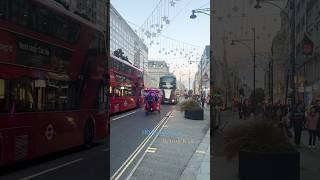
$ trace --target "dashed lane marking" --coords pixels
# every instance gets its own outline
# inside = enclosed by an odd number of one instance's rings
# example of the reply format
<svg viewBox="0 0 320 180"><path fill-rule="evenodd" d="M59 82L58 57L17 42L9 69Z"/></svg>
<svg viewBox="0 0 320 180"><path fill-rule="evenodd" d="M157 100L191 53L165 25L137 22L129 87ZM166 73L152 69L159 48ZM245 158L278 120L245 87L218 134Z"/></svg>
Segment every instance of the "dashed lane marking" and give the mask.
<svg viewBox="0 0 320 180"><path fill-rule="evenodd" d="M23 178L20 180L28 180L36 177L50 172L64 167L78 162L84 160L83 158L79 158L79 159L74 160L60 165L46 170L40 172Z"/></svg>

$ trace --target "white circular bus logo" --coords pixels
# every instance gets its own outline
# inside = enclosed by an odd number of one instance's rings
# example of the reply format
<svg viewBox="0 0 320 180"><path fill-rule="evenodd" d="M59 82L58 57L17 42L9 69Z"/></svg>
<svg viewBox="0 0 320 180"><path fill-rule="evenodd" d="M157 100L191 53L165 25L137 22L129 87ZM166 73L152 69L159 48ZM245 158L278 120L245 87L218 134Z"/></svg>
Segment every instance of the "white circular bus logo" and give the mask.
<svg viewBox="0 0 320 180"><path fill-rule="evenodd" d="M46 129L46 134L45 132L47 140L52 140L54 135L54 130L52 124L49 124Z"/></svg>

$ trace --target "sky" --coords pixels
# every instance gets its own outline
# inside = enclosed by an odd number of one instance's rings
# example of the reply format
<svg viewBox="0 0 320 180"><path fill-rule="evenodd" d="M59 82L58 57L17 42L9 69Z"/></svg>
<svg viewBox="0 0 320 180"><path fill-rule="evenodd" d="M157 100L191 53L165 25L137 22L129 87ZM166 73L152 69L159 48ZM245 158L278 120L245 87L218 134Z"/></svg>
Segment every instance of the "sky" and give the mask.
<svg viewBox="0 0 320 180"><path fill-rule="evenodd" d="M111 3L134 30L137 30L138 34L142 34L141 29L147 29L145 28L140 28L140 31L138 30L146 21L148 17L152 14L154 18L149 18L147 26L146 23L143 27L150 27L151 22L155 22L158 20L152 20L162 16L159 15L160 9L166 11L164 4L167 4L170 10L168 17L171 23L165 24L160 36L154 39L154 43L150 46L150 41L145 41L149 51L149 59L154 60L164 60L169 64L171 73L172 71L180 80L180 74L182 74L181 80L187 88L189 85L188 76L184 75L190 71L191 75L191 84L194 76L197 70L197 65L206 45L210 45L210 16L203 14L197 14L197 19L190 19L191 11L198 8L210 8L210 0L133 0L111 0ZM171 7L170 1L174 1L175 5ZM164 55L166 51L170 52L171 49L171 54ZM153 13L154 8L155 9L158 9ZM159 3L160 5L156 8Z"/></svg>

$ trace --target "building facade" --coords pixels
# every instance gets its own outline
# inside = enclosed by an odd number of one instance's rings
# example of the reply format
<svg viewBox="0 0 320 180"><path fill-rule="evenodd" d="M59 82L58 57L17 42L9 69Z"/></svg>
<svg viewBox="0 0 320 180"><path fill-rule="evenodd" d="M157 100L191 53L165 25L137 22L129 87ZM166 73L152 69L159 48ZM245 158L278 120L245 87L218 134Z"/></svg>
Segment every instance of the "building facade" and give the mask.
<svg viewBox="0 0 320 180"><path fill-rule="evenodd" d="M194 80L193 86L195 94L199 94L200 95L202 91L204 95L207 96L210 90L210 47L208 44L205 48L198 65L198 69L195 75ZM202 80L202 84L201 82Z"/></svg>
<svg viewBox="0 0 320 180"><path fill-rule="evenodd" d="M106 21L107 15L106 10L107 4L107 0L53 0L59 3L69 10L87 20L99 26L104 29L106 28Z"/></svg>
<svg viewBox="0 0 320 180"><path fill-rule="evenodd" d="M290 48L290 34L287 33L290 32L289 19L282 11L281 16L281 28L273 39L272 43L271 54L270 60L267 66L267 72L265 80L265 93L268 98L273 98L273 102L282 101L280 102L285 102L285 97L287 85L288 81L287 76L289 71L288 70L290 67L290 56L289 52Z"/></svg>
<svg viewBox="0 0 320 180"><path fill-rule="evenodd" d="M315 100L316 98L320 98L320 70L319 72L320 64L319 50L320 42L320 16L319 12L320 2L317 0L306 0L300 1L296 0L289 0L286 8L287 12L291 18L293 14L293 10L295 10L295 46L296 54L295 52L296 71L295 75L296 95L299 99L303 99L306 104L310 104L312 100ZM314 44L313 55L306 55L303 53L304 37L308 37ZM294 9L289 6L294 1L295 1L295 5ZM290 22L291 29L293 26L292 22ZM287 63L290 64L290 62Z"/></svg>
<svg viewBox="0 0 320 180"><path fill-rule="evenodd" d="M148 56L148 49L147 47L126 21L112 5L111 4L110 15L110 53L112 53L116 50L121 48L124 53L124 56L127 56L129 61L130 62L137 67L143 69L145 69L144 65L147 64Z"/></svg>
<svg viewBox="0 0 320 180"><path fill-rule="evenodd" d="M147 64L147 72L146 70L144 76L145 86L147 87L151 87L158 88L159 86L159 81L161 76L169 75L173 75L169 72L169 67L165 61L161 61L149 60Z"/></svg>

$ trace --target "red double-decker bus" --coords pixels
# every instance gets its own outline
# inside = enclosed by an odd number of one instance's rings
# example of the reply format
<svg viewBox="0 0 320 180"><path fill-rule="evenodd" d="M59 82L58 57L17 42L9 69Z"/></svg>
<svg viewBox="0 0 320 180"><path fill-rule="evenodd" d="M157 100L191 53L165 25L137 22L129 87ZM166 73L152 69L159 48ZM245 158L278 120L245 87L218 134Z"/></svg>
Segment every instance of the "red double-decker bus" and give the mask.
<svg viewBox="0 0 320 180"><path fill-rule="evenodd" d="M111 55L110 58L110 85L109 89L110 97L110 113L116 113L121 112L140 107L144 104L144 100L143 96L144 86L143 75L142 71L128 62Z"/></svg>
<svg viewBox="0 0 320 180"><path fill-rule="evenodd" d="M106 74L106 51L103 31L94 25L67 10L62 6L54 1L48 0L0 0L0 167L17 161L29 159L83 144L90 146L94 141L106 138L108 130L107 97L108 87L104 78Z"/></svg>

